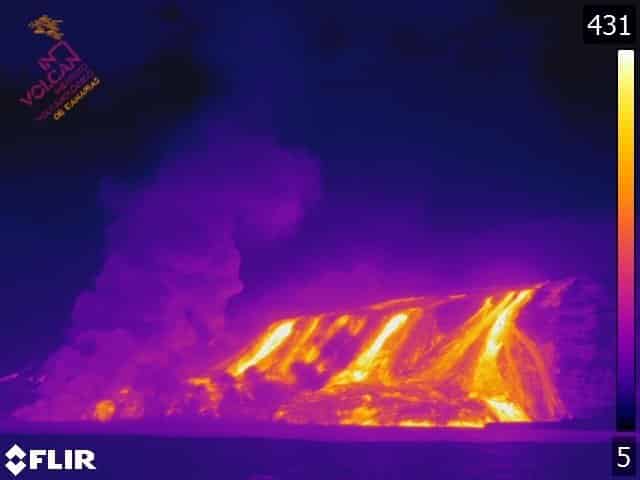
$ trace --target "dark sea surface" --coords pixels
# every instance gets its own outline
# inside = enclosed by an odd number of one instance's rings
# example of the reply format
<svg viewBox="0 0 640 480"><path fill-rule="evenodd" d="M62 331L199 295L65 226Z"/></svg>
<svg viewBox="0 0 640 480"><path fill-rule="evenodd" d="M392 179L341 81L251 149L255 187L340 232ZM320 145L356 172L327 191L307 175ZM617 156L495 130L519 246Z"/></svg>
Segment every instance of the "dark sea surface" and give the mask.
<svg viewBox="0 0 640 480"><path fill-rule="evenodd" d="M611 479L611 447L607 440L568 442L515 442L409 441L393 442L313 441L297 439L217 438L184 438L126 435L75 435L1 434L0 447L3 453L16 442L22 449L60 449L80 448L95 450L97 471L22 471L18 479L152 479L269 480L424 479L497 479L537 479L542 480L565 479ZM1 468L0 478L14 478L9 472Z"/></svg>

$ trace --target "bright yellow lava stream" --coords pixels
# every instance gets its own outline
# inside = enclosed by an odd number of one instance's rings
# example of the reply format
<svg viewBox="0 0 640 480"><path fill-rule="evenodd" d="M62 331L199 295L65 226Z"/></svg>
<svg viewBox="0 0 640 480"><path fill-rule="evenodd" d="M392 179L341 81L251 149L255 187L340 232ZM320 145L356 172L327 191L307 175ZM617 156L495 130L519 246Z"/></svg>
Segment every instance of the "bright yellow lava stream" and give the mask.
<svg viewBox="0 0 640 480"><path fill-rule="evenodd" d="M196 401L198 414L238 416L301 424L420 427L457 427L478 428L492 422L524 422L562 418L565 412L546 363L535 342L517 327L518 317L536 295L537 287L507 293L496 303L492 297L485 298L479 308L449 332L441 332L436 321L439 305L470 300L464 295L454 295L433 300L418 296L392 300L349 312L298 317L275 322L243 349L210 371L186 378L184 398L173 399L166 415L185 410ZM124 417L127 411L142 412L142 407L126 410L126 402L135 397L135 392L127 386L127 393L101 399L89 415L101 421ZM230 390L236 395L222 414L219 406ZM267 385L279 386L278 395L264 393ZM226 374L231 383L218 381ZM256 371L256 375L247 375L248 370Z"/></svg>

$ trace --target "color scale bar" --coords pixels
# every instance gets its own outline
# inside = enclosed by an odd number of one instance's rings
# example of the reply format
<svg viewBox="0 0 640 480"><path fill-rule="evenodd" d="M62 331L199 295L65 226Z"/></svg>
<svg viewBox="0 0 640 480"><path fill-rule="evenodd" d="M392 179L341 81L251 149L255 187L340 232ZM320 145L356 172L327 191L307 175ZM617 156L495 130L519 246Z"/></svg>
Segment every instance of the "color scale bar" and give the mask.
<svg viewBox="0 0 640 480"><path fill-rule="evenodd" d="M618 233L617 312L618 316L617 333L617 432L635 431L636 374L635 361L635 200L634 142L635 130L634 122L635 86L635 50L618 50Z"/></svg>

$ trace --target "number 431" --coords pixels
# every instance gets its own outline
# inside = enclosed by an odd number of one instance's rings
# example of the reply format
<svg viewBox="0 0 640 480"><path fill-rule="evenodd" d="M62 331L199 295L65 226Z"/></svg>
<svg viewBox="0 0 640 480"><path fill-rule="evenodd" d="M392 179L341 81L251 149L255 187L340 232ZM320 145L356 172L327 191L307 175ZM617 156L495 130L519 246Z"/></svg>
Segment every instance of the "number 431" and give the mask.
<svg viewBox="0 0 640 480"><path fill-rule="evenodd" d="M597 14L588 23L587 28L595 31L596 36L604 35L605 36L612 36L617 34L620 36L629 36L631 35L628 29L628 15L617 17L611 14L607 14L603 15ZM618 33L618 24L621 23L621 31Z"/></svg>

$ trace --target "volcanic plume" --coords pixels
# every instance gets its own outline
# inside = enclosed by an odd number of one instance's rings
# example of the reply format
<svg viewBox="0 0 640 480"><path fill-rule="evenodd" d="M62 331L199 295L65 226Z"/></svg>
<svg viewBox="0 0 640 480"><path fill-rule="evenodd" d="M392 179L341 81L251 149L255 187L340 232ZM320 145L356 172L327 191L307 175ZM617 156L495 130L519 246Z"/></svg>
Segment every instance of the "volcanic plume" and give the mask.
<svg viewBox="0 0 640 480"><path fill-rule="evenodd" d="M129 416L157 416L165 413L175 394L182 386L186 372L208 365L224 341L224 309L229 299L243 289L239 271L240 257L235 237L238 231L245 230L261 241L272 241L293 231L309 205L318 195L317 163L305 152L282 148L270 137L241 134L229 127L215 127L189 137L193 143L189 153L172 153L145 184L137 188L127 188L113 183L105 185L104 200L111 222L107 229L105 261L93 287L82 292L76 300L72 315L72 323L66 343L49 358L43 368L43 382L38 389L39 402L17 415L44 420L87 418L86 404L119 390L132 399L145 398L144 402L128 404Z"/></svg>
<svg viewBox="0 0 640 480"><path fill-rule="evenodd" d="M389 299L383 291L363 287L360 307L342 306L322 295L311 302L327 309L300 308L295 314L282 316L264 307L264 299L254 309L252 321L239 328L228 325L225 312L230 300L242 290L237 232L246 232L259 241L274 241L293 232L309 207L318 197L318 164L306 153L281 147L272 138L241 135L227 129L209 131L176 161L168 161L139 189L105 188L105 205L113 219L106 234L107 256L95 285L78 296L67 342L47 360L37 381L37 401L14 412L16 418L32 421L109 421L184 418L225 422L279 422L299 424L434 427L480 427L493 422L526 422L562 419L580 407L591 390L584 379L562 373L569 363L581 371L596 351L588 344L595 317L590 310L581 310L595 293L583 288L567 293L574 280L537 283L492 291L487 286L451 294L436 292ZM578 346L556 350L564 337L556 336L568 296L572 302L569 313L580 318L565 325L574 336L563 335Z"/></svg>

